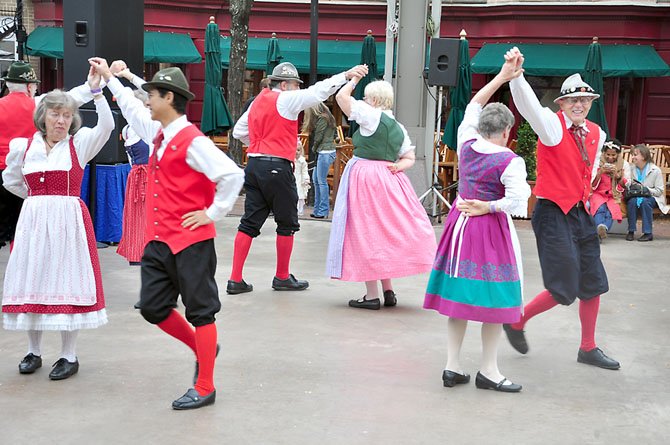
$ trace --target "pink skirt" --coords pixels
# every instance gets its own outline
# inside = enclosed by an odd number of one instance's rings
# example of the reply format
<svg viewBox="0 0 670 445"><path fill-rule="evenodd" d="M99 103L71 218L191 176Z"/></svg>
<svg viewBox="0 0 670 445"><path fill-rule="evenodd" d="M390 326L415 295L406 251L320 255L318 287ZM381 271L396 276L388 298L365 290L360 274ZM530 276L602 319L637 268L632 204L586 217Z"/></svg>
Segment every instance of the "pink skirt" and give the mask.
<svg viewBox="0 0 670 445"><path fill-rule="evenodd" d="M393 174L388 169L389 162L360 159L352 167L349 178L348 203L342 254L342 271L341 280L358 282L403 277L427 272L431 270L436 248L435 234L425 210L420 203L408 178L404 173Z"/></svg>
<svg viewBox="0 0 670 445"><path fill-rule="evenodd" d="M146 213L145 204L147 181L147 165L133 165L128 177L123 212L122 237L118 246L117 253L124 257L131 263L136 263L140 262L143 254L144 246L144 237L146 221Z"/></svg>

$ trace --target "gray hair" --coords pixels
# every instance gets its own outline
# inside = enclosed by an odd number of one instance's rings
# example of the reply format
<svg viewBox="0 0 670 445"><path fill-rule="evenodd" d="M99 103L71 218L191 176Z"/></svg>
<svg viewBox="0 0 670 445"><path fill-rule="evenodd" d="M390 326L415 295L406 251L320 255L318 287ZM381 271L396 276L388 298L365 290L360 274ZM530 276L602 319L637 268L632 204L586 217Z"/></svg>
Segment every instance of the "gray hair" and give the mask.
<svg viewBox="0 0 670 445"><path fill-rule="evenodd" d="M5 82L6 85L9 92L29 92L29 90L28 83L23 83Z"/></svg>
<svg viewBox="0 0 670 445"><path fill-rule="evenodd" d="M480 116L478 127L479 133L485 138L490 138L493 136L502 134L506 129L511 128L514 124L514 115L508 108L508 107L501 103L490 103L485 106Z"/></svg>
<svg viewBox="0 0 670 445"><path fill-rule="evenodd" d="M389 110L393 107L394 97L393 87L390 83L382 80L377 81L373 81L366 86L364 92L365 97L373 99L377 104L378 108L385 110Z"/></svg>
<svg viewBox="0 0 670 445"><path fill-rule="evenodd" d="M46 94L40 102L37 107L34 114L33 119L36 128L44 135L46 135L46 126L45 122L47 110L69 109L73 115L72 123L68 131L69 135L73 135L78 131L81 126L82 122L77 103L72 97L62 90L56 89Z"/></svg>

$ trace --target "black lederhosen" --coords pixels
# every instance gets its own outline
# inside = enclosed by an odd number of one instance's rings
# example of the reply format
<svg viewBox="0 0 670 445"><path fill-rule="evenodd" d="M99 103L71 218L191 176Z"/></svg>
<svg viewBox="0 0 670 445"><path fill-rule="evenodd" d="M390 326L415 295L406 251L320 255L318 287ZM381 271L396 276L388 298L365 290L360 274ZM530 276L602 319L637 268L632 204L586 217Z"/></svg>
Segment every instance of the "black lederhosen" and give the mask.
<svg viewBox="0 0 670 445"><path fill-rule="evenodd" d="M194 326L202 326L213 323L221 307L215 276L217 261L213 238L193 244L176 254L172 253L167 244L157 241L151 241L146 245L141 263L141 287L140 302L142 315L150 323L157 324L165 320L173 309L177 307L177 299L180 294L185 310L186 319Z"/></svg>
<svg viewBox="0 0 670 445"><path fill-rule="evenodd" d="M238 230L254 238L260 234L260 230L272 210L275 221L277 225L276 234L286 236L291 236L300 229L297 212L297 206L298 196L292 162L283 158L264 156L250 156L245 171L245 178L244 187L246 191L245 206L245 212L240 222Z"/></svg>
<svg viewBox="0 0 670 445"><path fill-rule="evenodd" d="M581 202L565 214L554 202L544 199L538 199L532 218L532 226L535 234L544 285L558 303L569 306L576 298L587 300L609 291L607 275L600 258L600 244L594 221Z"/></svg>
<svg viewBox="0 0 670 445"><path fill-rule="evenodd" d="M1 185L0 186L0 248L8 242L13 240L23 201L24 200L10 192ZM0 185L2 182L2 174L3 170L0 170Z"/></svg>

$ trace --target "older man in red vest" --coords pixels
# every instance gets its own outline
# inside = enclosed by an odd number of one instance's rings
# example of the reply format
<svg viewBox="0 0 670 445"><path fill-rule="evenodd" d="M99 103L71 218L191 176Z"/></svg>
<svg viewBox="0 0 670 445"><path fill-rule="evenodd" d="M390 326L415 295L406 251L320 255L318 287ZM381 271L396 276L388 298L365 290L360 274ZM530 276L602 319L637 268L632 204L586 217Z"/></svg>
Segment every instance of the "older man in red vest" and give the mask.
<svg viewBox="0 0 670 445"><path fill-rule="evenodd" d="M598 125L585 119L593 102L599 96L577 73L565 79L558 98L553 101L561 107L557 113L542 107L531 87L523 76L511 81L510 88L515 105L539 137L537 149L537 178L534 194L539 198L532 218L545 289L525 306L522 318L518 323L503 326L512 346L523 355L528 352L528 346L523 329L529 319L559 304L568 305L580 298L579 315L581 323L581 342L577 357L578 362L613 370L621 368L619 362L607 356L595 343L595 329L601 295L609 290L607 276L600 258L600 246L594 221L585 208L591 189L592 178L596 175L600 154L606 135ZM505 56L510 57L520 53L515 46ZM521 56L517 63L520 69L524 61Z"/></svg>

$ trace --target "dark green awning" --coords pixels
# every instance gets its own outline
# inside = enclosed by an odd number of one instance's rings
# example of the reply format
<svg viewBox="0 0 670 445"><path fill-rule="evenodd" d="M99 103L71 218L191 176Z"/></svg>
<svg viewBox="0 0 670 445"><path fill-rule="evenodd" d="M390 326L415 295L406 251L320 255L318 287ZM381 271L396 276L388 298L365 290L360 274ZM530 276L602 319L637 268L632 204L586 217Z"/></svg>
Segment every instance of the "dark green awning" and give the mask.
<svg viewBox="0 0 670 445"><path fill-rule="evenodd" d="M491 43L483 46L472 59L472 72L480 74L497 74L504 61L504 54L510 47L517 46L525 57L524 67L526 75L537 76L566 76L579 72L583 72L588 52L589 45L553 44L537 44ZM603 77L658 77L670 75L670 68L651 45L635 45L619 44L615 45L601 44L602 53Z"/></svg>
<svg viewBox="0 0 670 445"><path fill-rule="evenodd" d="M318 64L317 73L322 74L335 74L346 70L360 63L362 46L362 40L356 41L330 40L319 40L318 47ZM308 73L310 68L310 41L303 39L279 39L279 44L283 58L282 62L290 62L295 65L299 72ZM269 38L250 38L248 40L247 69L254 70L265 70L267 65L266 58ZM222 63L224 68L228 68L229 64L231 37L221 37L221 47ZM377 53L377 65L384 67L384 43L378 41L376 45Z"/></svg>
<svg viewBox="0 0 670 445"><path fill-rule="evenodd" d="M190 36L186 34L155 32L144 31L144 63L156 63L160 62L180 64L187 63L200 63L202 59ZM27 47L27 54L35 56L63 59L63 29L56 27L38 27L28 36Z"/></svg>

